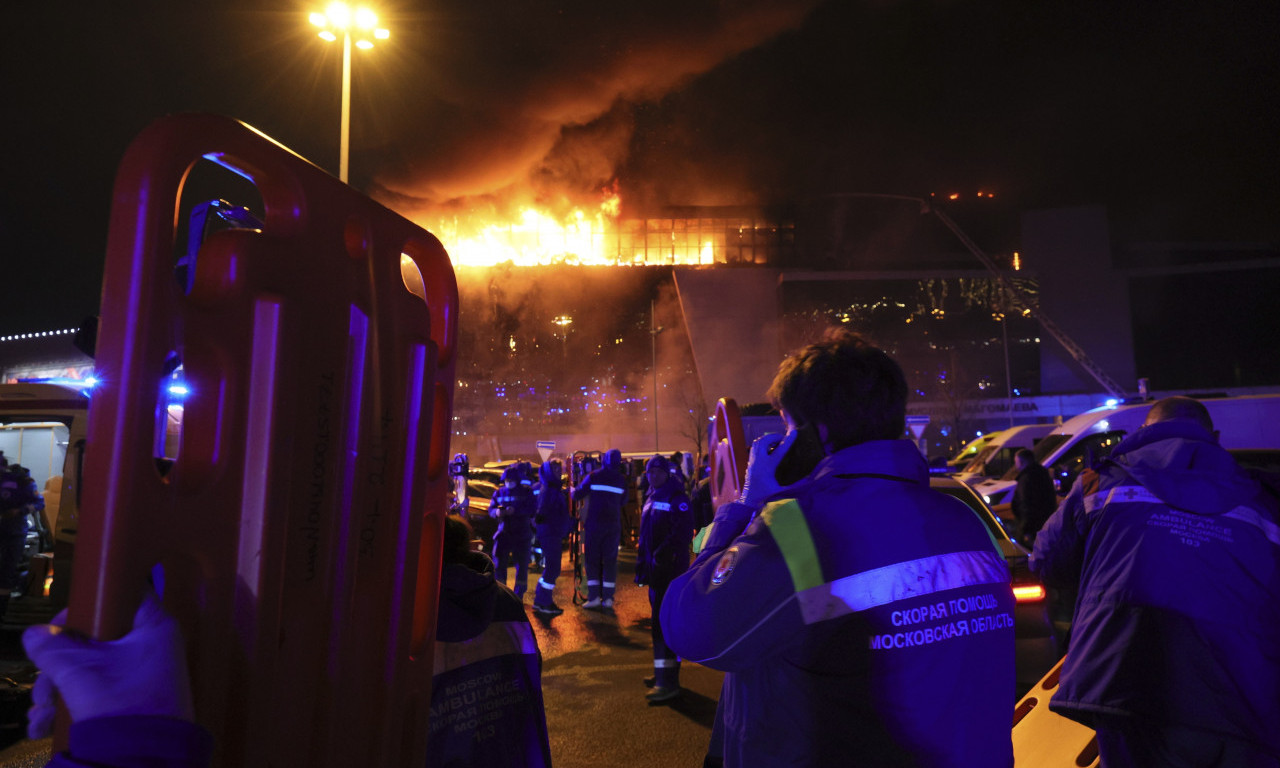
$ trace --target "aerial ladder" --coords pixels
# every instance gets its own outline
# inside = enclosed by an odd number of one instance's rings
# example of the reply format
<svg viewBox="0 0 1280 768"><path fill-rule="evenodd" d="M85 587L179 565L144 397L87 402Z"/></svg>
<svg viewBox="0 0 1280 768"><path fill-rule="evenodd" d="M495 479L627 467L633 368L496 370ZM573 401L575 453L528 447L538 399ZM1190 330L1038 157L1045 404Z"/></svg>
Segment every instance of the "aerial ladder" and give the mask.
<svg viewBox="0 0 1280 768"><path fill-rule="evenodd" d="M937 207L921 201L923 205L958 238L995 278L1015 308L1036 319L1050 336L1059 342L1069 355L1111 395L1122 400L1127 396L1124 388L1110 376L1059 326L1044 311L1037 303L1030 301L1025 291L1008 278L982 249L974 243L952 219Z"/></svg>
<svg viewBox="0 0 1280 768"><path fill-rule="evenodd" d="M994 277L1014 307L1025 315L1034 317L1041 325L1094 380L1113 397L1123 400L1127 396L1124 388L1110 376L1055 322L1044 311L1037 302L1032 301L1025 290L1016 285L996 266L994 262L945 212L928 200L916 196L872 193L843 193L832 197L843 198L867 198L890 199L914 202L920 205L922 214L931 213L958 238L963 245L971 252Z"/></svg>

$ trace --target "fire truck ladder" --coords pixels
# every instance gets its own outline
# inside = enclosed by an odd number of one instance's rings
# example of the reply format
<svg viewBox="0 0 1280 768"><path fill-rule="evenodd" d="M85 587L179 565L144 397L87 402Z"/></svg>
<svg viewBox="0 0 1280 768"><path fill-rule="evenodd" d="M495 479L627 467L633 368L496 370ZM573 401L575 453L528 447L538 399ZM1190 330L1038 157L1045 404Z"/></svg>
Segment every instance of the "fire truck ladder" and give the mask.
<svg viewBox="0 0 1280 768"><path fill-rule="evenodd" d="M1046 331L1061 344L1071 357L1095 379L1108 393L1117 398L1123 399L1127 396L1123 388L1089 357L1087 353L1037 305L1033 306L1025 291L1008 279L985 252L974 243L948 215L926 201L920 200L924 212L931 212L950 230L996 279L1016 308L1035 317Z"/></svg>

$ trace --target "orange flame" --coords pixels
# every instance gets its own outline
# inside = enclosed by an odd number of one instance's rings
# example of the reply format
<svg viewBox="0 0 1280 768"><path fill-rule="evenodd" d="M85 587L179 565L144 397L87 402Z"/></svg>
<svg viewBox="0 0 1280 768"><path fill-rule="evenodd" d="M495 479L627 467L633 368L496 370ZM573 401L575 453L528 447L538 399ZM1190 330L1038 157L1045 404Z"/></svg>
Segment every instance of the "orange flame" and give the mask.
<svg viewBox="0 0 1280 768"><path fill-rule="evenodd" d="M419 221L442 241L456 267L490 267L506 263L524 267L562 264L580 266L707 265L726 261L727 233L698 225L699 219L621 219L621 197L613 187L603 190L599 204L573 208L564 216L533 206L521 206L512 220L465 221L455 218Z"/></svg>

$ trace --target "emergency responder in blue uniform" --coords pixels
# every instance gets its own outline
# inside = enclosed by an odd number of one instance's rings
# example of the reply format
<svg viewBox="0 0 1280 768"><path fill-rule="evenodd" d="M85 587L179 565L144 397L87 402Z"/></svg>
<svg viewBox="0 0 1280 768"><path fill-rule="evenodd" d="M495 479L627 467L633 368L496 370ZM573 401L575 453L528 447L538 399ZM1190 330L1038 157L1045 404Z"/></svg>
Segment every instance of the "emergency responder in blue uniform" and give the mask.
<svg viewBox="0 0 1280 768"><path fill-rule="evenodd" d="M11 594L21 584L21 567L29 524L28 515L42 505L41 497L27 469L17 464L0 466L0 618L6 613Z"/></svg>
<svg viewBox="0 0 1280 768"><path fill-rule="evenodd" d="M637 554L635 579L637 584L648 585L651 610L651 629L654 657L654 675L644 681L652 689L645 698L652 703L667 701L679 695L679 657L664 642L660 611L663 599L672 580L688 568L693 527L690 504L679 477L672 471L670 461L661 455L655 455L646 462L645 471L650 488L642 509Z"/></svg>
<svg viewBox="0 0 1280 768"><path fill-rule="evenodd" d="M666 640L682 657L727 672L720 700L725 766L1012 766L1010 707L1015 698L1013 600L1008 567L981 522L965 504L928 488L928 466L913 443L902 438L908 389L901 369L888 355L847 331L837 331L784 361L768 393L788 423L787 436L765 435L753 445L741 499L720 508L696 562L669 587L660 613ZM792 450L821 456L802 480L782 488L774 473Z"/></svg>
<svg viewBox="0 0 1280 768"><path fill-rule="evenodd" d="M1125 437L1097 468L1085 470L1037 536L1031 566L1049 585L1079 586L1071 643L1050 709L1095 728L1102 766L1280 766L1280 521L1276 500L1221 447L1205 405L1186 397L1170 397L1154 403L1142 428Z"/></svg>
<svg viewBox="0 0 1280 768"><path fill-rule="evenodd" d="M494 549L496 564L496 577L499 583L506 584L506 574L508 566L515 565L514 594L522 597L527 590L527 576L533 532L533 519L536 512L536 500L530 488L521 484L523 472L520 464L514 464L505 469L502 476L503 486L491 499L490 515L499 519L499 526L494 535Z"/></svg>
<svg viewBox="0 0 1280 768"><path fill-rule="evenodd" d="M447 518L443 546L440 596L433 671L430 729L427 742L427 768L453 768L457 766L484 766L488 768L549 768L551 761L540 676L542 662L535 635L519 599L495 580L489 560L483 553L469 551L470 529L460 518Z"/></svg>
<svg viewBox="0 0 1280 768"><path fill-rule="evenodd" d="M587 500L582 512L585 570L589 594L582 607L589 609L612 608L616 582L618 552L621 534L621 515L628 482L621 470L621 450L613 449L606 453L602 467L589 474L574 491L575 500Z"/></svg>
<svg viewBox="0 0 1280 768"><path fill-rule="evenodd" d="M533 608L536 612L548 615L559 615L564 611L554 603L553 596L556 581L561 572L563 539L568 534L571 523L568 505L564 493L560 461L550 460L543 463L539 470L540 486L535 520L537 540L543 551L543 570L536 586Z"/></svg>

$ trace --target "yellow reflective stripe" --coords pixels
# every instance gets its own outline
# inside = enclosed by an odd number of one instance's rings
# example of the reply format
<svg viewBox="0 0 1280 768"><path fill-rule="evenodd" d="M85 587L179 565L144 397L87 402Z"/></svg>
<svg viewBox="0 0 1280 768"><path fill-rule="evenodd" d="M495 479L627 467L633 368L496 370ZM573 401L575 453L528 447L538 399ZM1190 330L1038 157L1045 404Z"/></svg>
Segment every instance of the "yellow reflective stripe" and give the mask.
<svg viewBox="0 0 1280 768"><path fill-rule="evenodd" d="M790 499L769 503L759 515L777 543L790 573L797 593L824 583L821 569L812 536L803 512L796 500Z"/></svg>
<svg viewBox="0 0 1280 768"><path fill-rule="evenodd" d="M434 647L434 661L433 674L437 675L472 664L506 655L519 654L529 655L538 653L536 638L528 624L523 622L493 622L484 632L472 639L459 642L435 642Z"/></svg>

